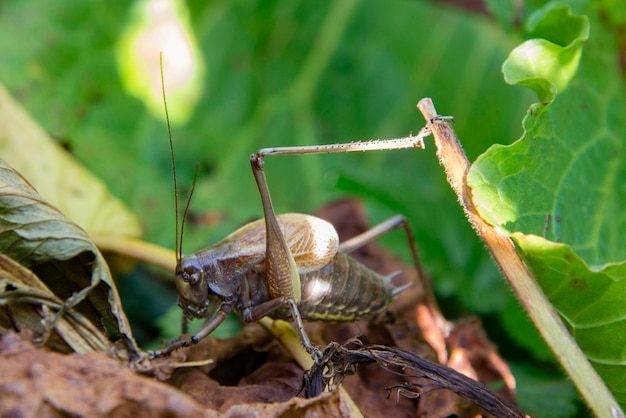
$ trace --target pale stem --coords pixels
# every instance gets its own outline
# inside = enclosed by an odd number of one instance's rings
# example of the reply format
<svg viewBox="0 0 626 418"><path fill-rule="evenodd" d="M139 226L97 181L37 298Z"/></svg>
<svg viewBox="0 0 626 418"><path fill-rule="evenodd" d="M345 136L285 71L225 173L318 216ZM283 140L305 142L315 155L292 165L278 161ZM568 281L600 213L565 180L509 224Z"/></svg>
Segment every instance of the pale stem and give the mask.
<svg viewBox="0 0 626 418"><path fill-rule="evenodd" d="M623 418L624 414L603 381L589 362L564 325L558 313L550 303L528 268L517 253L509 236L483 220L479 215L471 199L471 192L466 183L466 178L470 164L450 124L444 121L432 124L431 128L437 150L437 155L449 182L474 229L487 246L518 299L556 357L576 386L589 407L597 417ZM428 97L418 102L418 108L428 122L438 116L432 102Z"/></svg>
<svg viewBox="0 0 626 418"><path fill-rule="evenodd" d="M92 237L97 247L102 251L111 252L153 265L155 265L169 271L174 271L176 264L176 254L169 249L137 239L115 236L96 235ZM171 276L172 282L175 278Z"/></svg>

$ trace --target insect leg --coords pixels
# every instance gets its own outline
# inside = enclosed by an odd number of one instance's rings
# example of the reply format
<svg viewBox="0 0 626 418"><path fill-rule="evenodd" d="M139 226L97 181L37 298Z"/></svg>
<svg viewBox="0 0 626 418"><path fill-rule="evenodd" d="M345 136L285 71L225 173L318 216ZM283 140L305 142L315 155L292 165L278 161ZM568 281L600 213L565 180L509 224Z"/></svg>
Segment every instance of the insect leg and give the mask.
<svg viewBox="0 0 626 418"><path fill-rule="evenodd" d="M400 227L403 228L418 276L424 283L426 278L419 256L411 228L406 218L402 215L395 215L370 229L356 236L341 243L339 249L344 252L349 253L371 242L383 234Z"/></svg>
<svg viewBox="0 0 626 418"><path fill-rule="evenodd" d="M220 305L218 309L214 314L197 333L189 337L173 341L163 348L155 351L148 352L149 358L154 358L166 356L173 352L175 350L182 347L187 347L196 344L216 329L225 319L227 315L233 308L233 304L229 302L225 302Z"/></svg>
<svg viewBox="0 0 626 418"><path fill-rule="evenodd" d="M260 192L266 224L266 256L267 282L270 295L275 299L282 299L288 303L300 338L307 352L313 356L316 361L319 357L319 353L312 345L304 329L297 305L301 298L301 284L297 266L281 231L272 204L263 168L263 156L254 153L251 157L251 164L256 182Z"/></svg>
<svg viewBox="0 0 626 418"><path fill-rule="evenodd" d="M434 294L431 281L429 276L425 274L421 263L411 228L406 218L400 214L393 217L358 235L340 244L339 248L344 252L348 253L353 251L374 240L381 235L389 231L397 228L401 226L404 230L418 276L423 289L423 305L418 305L419 316L425 321L426 317L430 317L437 325L441 330L446 330L449 326L447 322L440 312ZM425 337L428 343L438 352L445 350L445 342L443 342L432 335L426 335ZM394 296L400 293L413 283L410 283L404 286L397 287L392 291ZM423 307L428 307L428 310L420 309Z"/></svg>
<svg viewBox="0 0 626 418"><path fill-rule="evenodd" d="M300 280L296 263L286 243L274 211L264 171L264 159L266 155L294 155L349 152L375 150L386 150L410 148L424 148L423 138L430 135L430 125L441 122L444 118L437 117L433 119L415 136L394 139L314 146L269 148L262 149L250 156L250 162L261 198L266 226L266 254L267 284L270 296L274 298L284 297L288 302L299 333L303 343L307 349L315 352L302 326L302 322L297 306L301 298Z"/></svg>
<svg viewBox="0 0 626 418"><path fill-rule="evenodd" d="M183 334L188 333L189 325L189 319L187 316L183 315L182 317L181 324L181 330Z"/></svg>
<svg viewBox="0 0 626 418"><path fill-rule="evenodd" d="M439 123L449 119L449 117L441 116L430 120L426 126L419 131L417 135L409 135L408 137L389 139L384 139L333 144L306 146L278 147L261 149L250 158L262 159L266 156L273 155L297 155L320 154L373 151L392 150L412 148L424 148L423 139L431 134L430 128L432 124Z"/></svg>
<svg viewBox="0 0 626 418"><path fill-rule="evenodd" d="M339 153L372 151L393 150L412 148L424 148L424 144L423 140L431 134L431 126L435 124L442 123L453 119L449 116L437 116L428 121L426 125L419 131L417 135L409 135L408 137L388 139L382 139L322 145L265 148L261 149L251 156L251 159L260 159L263 166L262 160L265 156L274 155L298 155Z"/></svg>
<svg viewBox="0 0 626 418"><path fill-rule="evenodd" d="M245 308L241 312L243 320L246 322L254 322L270 314L284 306L287 302L285 298L275 298L263 303Z"/></svg>
<svg viewBox="0 0 626 418"><path fill-rule="evenodd" d="M316 349L311 343L305 330L303 322L297 306L293 300L289 298L288 302L294 322L296 330L307 352L313 357L316 362L321 358L321 352Z"/></svg>
<svg viewBox="0 0 626 418"><path fill-rule="evenodd" d="M266 266L268 270L268 286L270 295L274 298L281 296L288 298L293 298L297 304L300 300L300 282L297 267L281 232L273 207L264 172L264 158L269 155L298 155L328 153L336 153L379 150L388 150L410 148L424 148L423 139L431 133L430 128L432 124L441 122L450 119L447 117L436 117L429 121L425 127L415 136L411 135L404 138L312 146L292 147L264 148L251 155L250 160L253 172L261 197L266 225L267 242L266 247Z"/></svg>
<svg viewBox="0 0 626 418"><path fill-rule="evenodd" d="M258 305L246 308L242 311L242 315L245 322L253 322L265 316L286 305L289 306L296 330L301 340L303 345L309 354L316 356L318 356L319 353L311 343L305 330L298 308L293 299L276 298Z"/></svg>
<svg viewBox="0 0 626 418"><path fill-rule="evenodd" d="M282 297L293 299L296 303L300 303L301 295L300 279L296 263L281 231L272 203L263 168L264 164L263 157L257 153L252 155L250 159L253 172L261 197L266 227L266 258L267 282L269 293L272 298Z"/></svg>
<svg viewBox="0 0 626 418"><path fill-rule="evenodd" d="M258 320L263 317L268 315L286 305L289 306L296 330L306 351L314 357L316 362L320 355L319 353L311 343L304 329L300 313L294 300L283 297L278 297L251 307L249 300L249 288L245 279L242 284L242 294L241 298L244 304L244 308L241 312L244 322L253 322Z"/></svg>

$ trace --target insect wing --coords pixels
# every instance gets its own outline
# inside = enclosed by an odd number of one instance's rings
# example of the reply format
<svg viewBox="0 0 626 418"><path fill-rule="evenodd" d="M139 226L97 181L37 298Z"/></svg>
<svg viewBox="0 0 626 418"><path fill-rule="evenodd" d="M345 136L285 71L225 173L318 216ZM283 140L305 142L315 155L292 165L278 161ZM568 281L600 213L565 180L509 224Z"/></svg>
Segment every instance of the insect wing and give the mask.
<svg viewBox="0 0 626 418"><path fill-rule="evenodd" d="M337 253L339 241L335 228L328 222L313 216L298 214L287 214L279 217L279 221L285 222L286 241L299 268L300 273L306 273L320 268L329 263Z"/></svg>
<svg viewBox="0 0 626 418"><path fill-rule="evenodd" d="M334 227L328 222L316 217L304 214L290 213L277 216L287 244L298 267L300 273L304 274L322 267L330 262L337 252L339 240ZM239 247L240 254L247 255L264 254L266 243L265 237L266 235L264 218L245 225L224 239L221 243L233 243Z"/></svg>

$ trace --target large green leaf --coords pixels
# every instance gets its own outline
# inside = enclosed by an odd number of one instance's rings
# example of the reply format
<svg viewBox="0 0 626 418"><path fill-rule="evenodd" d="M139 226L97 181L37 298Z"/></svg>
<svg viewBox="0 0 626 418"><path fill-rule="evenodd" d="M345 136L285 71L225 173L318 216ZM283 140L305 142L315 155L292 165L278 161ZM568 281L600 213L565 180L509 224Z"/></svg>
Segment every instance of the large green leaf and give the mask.
<svg viewBox="0 0 626 418"><path fill-rule="evenodd" d="M547 6L531 17L531 31L544 38L528 40L518 48L528 49L530 43L540 47L540 53L522 58L519 49L512 52L504 67L505 77L511 77L512 68L524 68L528 76L510 78L537 90L547 101L533 105L524 121L524 136L511 146L493 146L474 163L468 179L477 208L486 220L509 231L550 300L567 321L578 343L622 404L626 406L626 262L626 234L622 208L626 201L624 143L626 132L626 92L619 66L616 41L597 17L598 12L592 5L578 12L587 14L591 24L591 37L583 44L589 33L585 16L569 14L568 8ZM560 60L564 55L572 58L565 63ZM573 30L559 32L559 27Z"/></svg>

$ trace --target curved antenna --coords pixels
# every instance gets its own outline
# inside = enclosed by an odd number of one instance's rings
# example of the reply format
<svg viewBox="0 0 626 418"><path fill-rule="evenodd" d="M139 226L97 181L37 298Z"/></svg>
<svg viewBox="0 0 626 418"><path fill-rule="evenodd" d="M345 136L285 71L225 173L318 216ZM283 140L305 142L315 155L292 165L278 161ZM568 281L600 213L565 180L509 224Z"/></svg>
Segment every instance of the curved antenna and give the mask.
<svg viewBox="0 0 626 418"><path fill-rule="evenodd" d="M163 67L163 54L161 51L160 56L160 75L161 79L162 95L166 118L168 133L173 180L174 194L175 216L175 240L176 260L178 266L182 257L182 229L179 237L179 219L178 196L176 168L170 121L165 91ZM184 217L183 219L183 226L184 224Z"/></svg>
<svg viewBox="0 0 626 418"><path fill-rule="evenodd" d="M183 213L181 225L180 236L180 248L179 259L182 259L182 245L183 237L185 222L190 204L193 196L199 171L199 165L195 171L192 185L191 190L186 203Z"/></svg>

